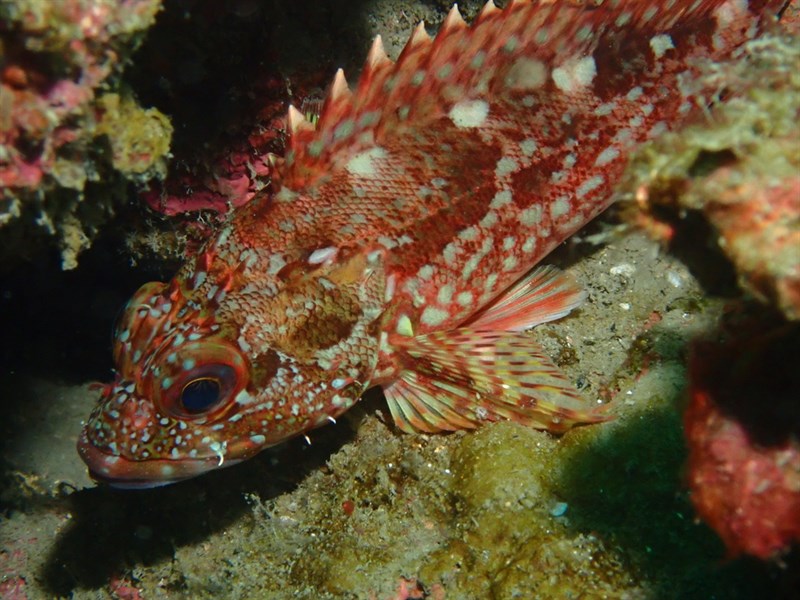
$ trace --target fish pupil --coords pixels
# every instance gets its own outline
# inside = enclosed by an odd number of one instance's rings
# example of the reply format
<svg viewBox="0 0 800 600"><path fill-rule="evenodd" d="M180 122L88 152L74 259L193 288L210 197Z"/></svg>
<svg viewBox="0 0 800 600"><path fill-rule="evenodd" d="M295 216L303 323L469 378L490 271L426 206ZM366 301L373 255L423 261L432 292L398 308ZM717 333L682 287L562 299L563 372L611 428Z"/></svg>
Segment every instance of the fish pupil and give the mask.
<svg viewBox="0 0 800 600"><path fill-rule="evenodd" d="M206 411L217 403L220 398L221 385L218 379L209 377L201 377L188 382L183 388L181 394L181 402L183 407L187 412L195 414Z"/></svg>

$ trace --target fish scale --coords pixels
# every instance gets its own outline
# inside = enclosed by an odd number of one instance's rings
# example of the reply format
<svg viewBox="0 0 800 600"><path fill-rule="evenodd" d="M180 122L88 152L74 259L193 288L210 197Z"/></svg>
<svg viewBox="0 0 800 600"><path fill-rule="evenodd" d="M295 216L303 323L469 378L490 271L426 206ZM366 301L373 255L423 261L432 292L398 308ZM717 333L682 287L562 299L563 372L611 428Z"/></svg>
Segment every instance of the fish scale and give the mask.
<svg viewBox="0 0 800 600"><path fill-rule="evenodd" d="M631 149L690 116L703 99L685 85L697 75L701 61L724 59L760 30L763 16L781 7L775 1L687 0L647 3L628 0L589 3L516 1L500 11L490 1L469 27L454 7L433 39L419 25L396 62L388 60L377 37L354 91L338 71L315 124L290 107L287 120L290 137L285 157L276 159L273 186L237 211L197 257L187 262L170 284L148 284L135 295L117 329L115 355L118 371L84 428L77 447L96 479L122 487L160 485L238 462L267 447L331 421L354 404L368 387L382 386L396 425L405 431L431 432L475 427L487 421L510 419L554 432L609 419L606 409L588 402L523 330L570 313L586 296L573 278L551 267L530 270L553 249L608 206Z"/></svg>

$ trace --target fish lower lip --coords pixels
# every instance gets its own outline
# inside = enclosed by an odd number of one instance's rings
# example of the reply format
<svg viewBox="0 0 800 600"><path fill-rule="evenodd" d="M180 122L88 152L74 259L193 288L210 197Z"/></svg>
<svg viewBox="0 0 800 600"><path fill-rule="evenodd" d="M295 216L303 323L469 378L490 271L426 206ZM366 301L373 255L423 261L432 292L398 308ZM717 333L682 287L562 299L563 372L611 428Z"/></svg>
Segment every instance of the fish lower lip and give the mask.
<svg viewBox="0 0 800 600"><path fill-rule="evenodd" d="M86 465L93 480L98 483L121 489L141 489L164 486L201 475L220 466L217 456L192 459L171 460L157 459L138 461L115 455L107 454L93 445L83 434L77 444L78 453ZM241 461L237 459L225 460L224 466L230 466Z"/></svg>
<svg viewBox="0 0 800 600"><path fill-rule="evenodd" d="M117 489L147 489L167 486L182 480L181 479L169 480L126 479L118 479L107 477L89 469L89 475L95 483Z"/></svg>

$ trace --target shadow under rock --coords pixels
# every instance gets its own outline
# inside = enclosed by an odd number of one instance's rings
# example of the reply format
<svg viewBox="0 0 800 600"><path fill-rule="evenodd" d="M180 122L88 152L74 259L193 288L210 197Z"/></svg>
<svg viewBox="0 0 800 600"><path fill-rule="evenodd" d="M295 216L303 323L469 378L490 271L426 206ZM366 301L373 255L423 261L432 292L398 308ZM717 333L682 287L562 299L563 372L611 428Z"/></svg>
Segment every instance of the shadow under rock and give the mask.
<svg viewBox="0 0 800 600"><path fill-rule="evenodd" d="M650 411L617 426L605 436L600 436L571 455L569 463L555 484L556 491L569 505L570 527L578 531L591 532L604 540L608 547L620 548L632 571L641 573L654 589L658 599L680 598L684 600L715 598L740 599L780 597L788 573L777 566L750 559L726 560L723 544L711 530L697 521L682 478L686 452L679 412L670 406Z"/></svg>
<svg viewBox="0 0 800 600"><path fill-rule="evenodd" d="M329 457L353 437L353 428L344 423L337 426L329 426L314 433L314 444L309 446L301 437L266 451L242 464L169 486L142 490L116 490L103 486L74 493L65 500L73 517L68 528L61 534L40 575L48 594L67 597L77 589L95 589L107 585L110 578L138 565L150 566L171 558L177 547L195 544L230 526L251 510L248 498L252 493L265 501L291 491L309 474L323 468Z"/></svg>

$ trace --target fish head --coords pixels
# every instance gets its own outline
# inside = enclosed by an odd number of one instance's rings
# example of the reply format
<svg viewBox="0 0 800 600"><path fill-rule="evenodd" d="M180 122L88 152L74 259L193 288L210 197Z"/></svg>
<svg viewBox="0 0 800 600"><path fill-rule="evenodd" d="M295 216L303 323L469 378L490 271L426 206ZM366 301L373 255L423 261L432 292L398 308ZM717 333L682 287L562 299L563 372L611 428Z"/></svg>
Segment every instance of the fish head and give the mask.
<svg viewBox="0 0 800 600"><path fill-rule="evenodd" d="M164 485L237 463L268 447L329 422L356 402L367 386L377 362L385 283L379 254L329 252L326 261L309 263L307 251L272 276L257 268L239 270L222 285L208 282L220 277L198 276L202 271L185 269L169 284L148 282L130 300L116 328L114 347L116 379L103 387L100 400L85 425L78 441L78 451L95 480L125 489Z"/></svg>

